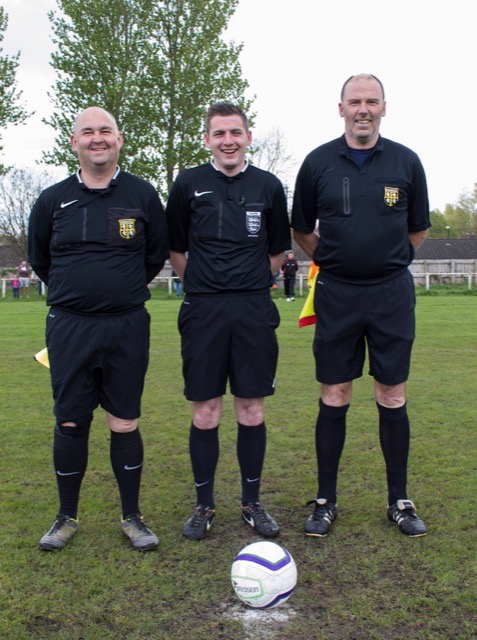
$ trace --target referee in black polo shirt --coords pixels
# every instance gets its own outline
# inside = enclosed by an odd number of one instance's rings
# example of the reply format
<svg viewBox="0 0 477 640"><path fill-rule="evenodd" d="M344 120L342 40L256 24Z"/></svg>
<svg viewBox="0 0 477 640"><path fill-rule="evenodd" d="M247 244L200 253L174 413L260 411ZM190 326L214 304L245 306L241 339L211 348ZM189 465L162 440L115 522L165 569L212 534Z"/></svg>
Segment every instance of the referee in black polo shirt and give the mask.
<svg viewBox="0 0 477 640"><path fill-rule="evenodd" d="M274 394L278 347L275 331L279 323L278 311L270 296L274 273L281 267L284 251L291 245L285 193L282 184L275 176L248 164L245 155L252 138L246 115L235 105L219 103L212 106L207 113L205 143L212 153L212 162L185 171L175 180L166 209L171 241L170 259L174 269L184 282L185 297L179 316L186 398L192 402L192 422L189 441L192 466L197 496L197 505L183 529L184 536L194 539L204 538L212 523L215 513L214 478L219 455L218 433L227 381L230 385L238 427L237 452L242 479L241 502L243 519L263 537L275 537L279 531L278 525L258 501L266 443L264 412L265 397Z"/></svg>
<svg viewBox="0 0 477 640"><path fill-rule="evenodd" d="M150 296L147 285L161 269L167 255L167 229L163 207L156 191L149 183L119 169L117 165L123 138L112 115L99 107L89 107L76 120L70 142L77 155L80 167L77 173L45 190L34 205L29 221L29 257L35 272L48 285L46 338L55 406L54 461L60 504L56 520L40 542L40 548L46 550L62 549L78 528L78 505L81 483L87 467L89 432L94 410L100 405L105 410L110 433L110 455L122 502L122 530L137 550L157 548L158 539L142 519L139 506L139 495L143 456L143 445L138 426L141 399L149 355L149 317L144 304Z"/></svg>
<svg viewBox="0 0 477 640"><path fill-rule="evenodd" d="M337 513L337 479L339 462L346 436L346 414L352 398L352 381L361 376L367 344L370 372L374 379L374 394L378 409L380 441L386 465L388 488L388 516L405 535L425 536L426 528L407 495L407 467L410 433L406 404L406 381L409 375L411 350L415 334L415 300L413 279L408 267L430 228L428 196L424 172L418 156L406 147L379 136L380 120L387 113L382 83L375 76L361 74L350 78L343 85L339 110L346 130L343 136L317 148L306 157L297 177L292 216L295 241L320 268L315 294L316 330L314 344L317 378L321 385L320 408L316 426L316 450L318 462L318 492L313 513L306 522L305 535L319 537L326 536ZM366 501L360 507L364 519L369 519L369 508Z"/></svg>

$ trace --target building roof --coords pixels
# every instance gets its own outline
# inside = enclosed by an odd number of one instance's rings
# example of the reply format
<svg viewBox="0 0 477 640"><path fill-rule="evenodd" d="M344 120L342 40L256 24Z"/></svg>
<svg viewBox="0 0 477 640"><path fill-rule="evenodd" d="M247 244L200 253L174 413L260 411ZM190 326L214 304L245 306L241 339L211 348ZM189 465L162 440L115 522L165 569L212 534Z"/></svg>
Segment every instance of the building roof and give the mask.
<svg viewBox="0 0 477 640"><path fill-rule="evenodd" d="M477 259L477 237L470 238L438 238L434 239L428 238L419 249L416 253L415 260L440 260L459 259L463 260L468 259Z"/></svg>
<svg viewBox="0 0 477 640"><path fill-rule="evenodd" d="M428 238L416 253L415 260L422 260L477 259L477 238L473 237L471 238L451 238L447 239L439 238L434 239ZM299 261L310 261L302 250L294 244L295 257Z"/></svg>

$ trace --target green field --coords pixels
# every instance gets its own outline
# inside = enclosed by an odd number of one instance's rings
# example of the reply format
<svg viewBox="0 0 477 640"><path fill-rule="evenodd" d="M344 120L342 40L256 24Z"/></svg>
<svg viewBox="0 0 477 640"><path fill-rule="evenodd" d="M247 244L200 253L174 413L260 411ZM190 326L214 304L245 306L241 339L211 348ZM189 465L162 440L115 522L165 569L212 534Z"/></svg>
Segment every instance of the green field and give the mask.
<svg viewBox="0 0 477 640"><path fill-rule="evenodd" d="M298 586L285 606L264 613L248 609L233 595L229 567L240 548L258 539L240 519L240 484L235 452L236 427L228 400L220 429L221 451L216 483L217 517L206 541L196 542L184 539L180 531L195 502L187 447L191 413L183 395L176 319L180 302L155 289L148 307L152 317L151 361L143 402L141 425L146 457L141 504L146 520L162 539L158 552L136 553L121 533L119 500L109 461L109 437L104 417L98 409L92 429L89 466L82 490L79 533L61 553L44 553L36 545L50 525L58 507L51 456L53 421L49 372L32 358L44 345L45 302L33 292L31 300L0 300L1 391L0 540L0 637L4 640L141 640L292 639L329 640L469 640L477 635L476 445L477 296L460 290L432 291L418 296L417 338L408 390L412 437L408 490L430 530L425 538L407 539L386 518L386 487L370 376L356 381L339 484L339 517L327 539L305 539L302 526L309 512L304 503L316 495L314 440L318 387L314 379L311 346L313 328L298 328L297 319L303 300L288 303L274 291L283 321L279 329L280 351L277 392L267 403L268 446L261 500L283 527L278 541L290 551L298 566Z"/></svg>

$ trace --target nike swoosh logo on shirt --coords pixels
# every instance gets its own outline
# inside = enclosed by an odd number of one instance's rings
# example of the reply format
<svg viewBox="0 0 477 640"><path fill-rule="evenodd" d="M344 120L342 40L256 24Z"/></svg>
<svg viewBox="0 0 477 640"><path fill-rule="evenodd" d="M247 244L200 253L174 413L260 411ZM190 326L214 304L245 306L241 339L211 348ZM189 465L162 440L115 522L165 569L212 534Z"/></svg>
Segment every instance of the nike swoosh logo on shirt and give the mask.
<svg viewBox="0 0 477 640"><path fill-rule="evenodd" d="M198 197L203 195L213 193L213 191L205 191L199 192L197 189L194 193L194 196Z"/></svg>
<svg viewBox="0 0 477 640"><path fill-rule="evenodd" d="M78 201L78 199L71 201L64 203L66 202L62 202L60 205L60 208L64 208Z"/></svg>

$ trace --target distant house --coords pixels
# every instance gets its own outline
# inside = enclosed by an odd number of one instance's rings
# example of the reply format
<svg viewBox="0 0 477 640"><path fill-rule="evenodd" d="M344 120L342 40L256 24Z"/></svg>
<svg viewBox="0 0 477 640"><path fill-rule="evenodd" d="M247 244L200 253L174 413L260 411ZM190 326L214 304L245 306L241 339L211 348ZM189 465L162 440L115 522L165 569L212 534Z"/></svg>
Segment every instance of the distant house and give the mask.
<svg viewBox="0 0 477 640"><path fill-rule="evenodd" d="M416 253L415 260L473 260L477 259L477 237L469 238L427 239Z"/></svg>
<svg viewBox="0 0 477 640"><path fill-rule="evenodd" d="M416 284L429 287L431 283L454 284L466 282L469 288L477 284L477 238L465 238L427 239L416 253L415 259L410 267Z"/></svg>
<svg viewBox="0 0 477 640"><path fill-rule="evenodd" d="M466 282L470 285L477 285L477 238L471 238L427 239L416 253L415 259L409 268L413 274L416 284L428 287L430 283L451 283ZM300 272L305 276L310 261L301 249L294 245L293 249L301 267Z"/></svg>

